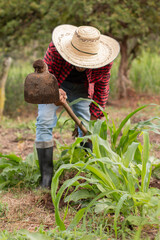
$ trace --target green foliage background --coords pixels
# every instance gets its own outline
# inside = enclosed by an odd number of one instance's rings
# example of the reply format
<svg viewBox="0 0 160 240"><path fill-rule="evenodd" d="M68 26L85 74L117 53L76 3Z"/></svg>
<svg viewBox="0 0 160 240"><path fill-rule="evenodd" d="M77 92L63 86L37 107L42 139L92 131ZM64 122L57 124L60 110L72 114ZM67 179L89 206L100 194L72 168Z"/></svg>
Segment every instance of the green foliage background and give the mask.
<svg viewBox="0 0 160 240"><path fill-rule="evenodd" d="M81 1L77 0L63 0L61 1L57 0L53 1L49 0L11 0L13 1L5 0L0 1L0 50L2 55L12 54L16 50L20 51L19 47L31 44L33 51L34 49L32 40L38 40L38 50L45 49L50 41L53 28L59 24L74 24L78 26L83 25L91 25L96 27L104 34L106 34L115 38L121 43L130 40L129 44L131 49L134 41L142 46L143 41L149 38L151 33L158 36L160 25L160 3L152 0L143 1L145 0L136 1L132 0L127 1L125 0L121 1L117 0L85 0Z"/></svg>
<svg viewBox="0 0 160 240"><path fill-rule="evenodd" d="M13 100L12 96L17 95L15 100L17 107L21 101L23 103L22 95L23 89L22 85L25 77L30 71L33 60L39 57L43 58L45 52L51 40L51 37L54 27L60 24L91 25L96 27L104 34L111 36L118 40L121 46L121 56L115 63L112 70L111 87L111 95L115 97L119 89L117 79L120 77L118 72L122 64L122 60L125 59L125 68L122 73L128 78L128 70L131 69L130 78L136 90L148 92L149 89L155 93L159 92L159 70L157 70L160 60L156 54L152 55L147 51L149 50L157 52L160 44L159 38L160 20L160 3L153 0L143 1L125 0L121 1L117 0L85 0L81 1L77 0L57 0L53 1L49 0L11 0L0 0L0 70L2 65L4 57L11 56L14 61L8 78L5 111L9 112L12 107ZM140 53L142 48L149 53ZM136 58L136 61L132 61Z"/></svg>
<svg viewBox="0 0 160 240"><path fill-rule="evenodd" d="M159 66L160 62L160 56L156 53L149 51L143 51L139 57L133 61L133 64L130 73L130 78L132 82L133 86L137 93L155 94L158 95L160 90L160 83L159 78L160 74L160 70ZM10 115L15 116L24 108L28 109L33 110L37 107L31 104L27 104L24 100L24 81L27 75L33 71L32 64L33 57L28 61L20 61L18 60L13 63L10 69L6 86L6 96L5 109L5 113ZM117 98L118 87L117 86L117 81L118 67L120 59L120 55L115 61L112 68L111 72L110 89L110 94L109 96L111 100ZM40 54L40 57L43 58L43 54Z"/></svg>

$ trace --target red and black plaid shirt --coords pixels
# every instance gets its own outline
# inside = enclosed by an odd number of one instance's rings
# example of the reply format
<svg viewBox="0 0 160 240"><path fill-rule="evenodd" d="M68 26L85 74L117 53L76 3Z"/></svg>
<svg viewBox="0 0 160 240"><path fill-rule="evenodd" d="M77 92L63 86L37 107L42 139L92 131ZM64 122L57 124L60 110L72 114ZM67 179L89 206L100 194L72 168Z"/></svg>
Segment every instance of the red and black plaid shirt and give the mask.
<svg viewBox="0 0 160 240"><path fill-rule="evenodd" d="M102 107L105 108L106 103L108 98L109 90L110 71L112 66L112 62L106 66L96 69L86 69L87 82L88 88L88 97L92 99L96 102ZM73 66L62 58L56 49L52 42L51 42L44 57L44 60L48 66L48 68L49 72L55 75L58 81L59 87L62 83L70 73L72 69ZM90 106L90 113L97 118L99 118L103 117L103 113L102 112L95 104L91 103Z"/></svg>

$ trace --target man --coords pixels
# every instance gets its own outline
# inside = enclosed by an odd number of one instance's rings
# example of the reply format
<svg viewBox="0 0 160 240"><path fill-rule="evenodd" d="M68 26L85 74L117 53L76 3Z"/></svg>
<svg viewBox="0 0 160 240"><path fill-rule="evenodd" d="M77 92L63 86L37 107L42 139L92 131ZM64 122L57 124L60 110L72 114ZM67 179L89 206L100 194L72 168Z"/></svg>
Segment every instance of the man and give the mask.
<svg viewBox="0 0 160 240"><path fill-rule="evenodd" d="M47 50L44 61L48 66L49 72L55 75L58 81L60 96L60 101L56 104L40 104L38 107L38 114L36 126L36 145L42 178L41 185L43 187L50 187L53 171L53 146L52 131L57 122L56 111L59 105L67 100L70 102L78 98L91 98L101 106L105 108L108 97L109 91L110 69L111 71L112 62L117 56L119 52L119 45L116 40L101 34L96 28L88 26L77 27L70 25L60 25L54 29L52 36L52 41ZM99 119L103 117L103 114L99 108L94 104L86 100L83 100L73 105L72 108L76 115L87 121ZM79 136L83 135L81 130L78 129Z"/></svg>

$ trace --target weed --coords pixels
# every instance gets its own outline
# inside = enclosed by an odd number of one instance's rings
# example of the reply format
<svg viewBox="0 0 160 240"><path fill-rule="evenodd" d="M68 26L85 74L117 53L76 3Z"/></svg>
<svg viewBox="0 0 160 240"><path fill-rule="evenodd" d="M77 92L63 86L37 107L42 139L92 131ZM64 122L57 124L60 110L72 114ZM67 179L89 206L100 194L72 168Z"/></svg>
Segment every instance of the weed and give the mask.
<svg viewBox="0 0 160 240"><path fill-rule="evenodd" d="M35 133L36 129L35 122L35 120L26 121L26 123L23 119L23 121L19 119L15 121L16 120L9 117L5 117L7 116L3 117L0 123L0 126L3 126L3 128L13 128L21 130L21 129L24 130L28 130L26 131L30 130L33 133Z"/></svg>
<svg viewBox="0 0 160 240"><path fill-rule="evenodd" d="M3 240L7 240L5 239L12 240L28 240L33 239L42 240L53 240L51 239L58 240L93 240L91 239L100 240L104 240L108 239L108 238L107 234L102 234L104 233L98 234L98 230L96 233L90 232L84 232L80 229L76 229L76 227L74 231L67 230L63 231L59 231L58 227L54 229L49 231L45 231L43 230L43 226L41 226L39 230L36 232L30 232L26 230L21 230L16 232L10 233L6 231L1 232L0 235L0 239Z"/></svg>
<svg viewBox="0 0 160 240"><path fill-rule="evenodd" d="M5 203L0 202L0 218L6 217L7 215L8 209L8 205Z"/></svg>
<svg viewBox="0 0 160 240"><path fill-rule="evenodd" d="M0 174L1 172L0 179L0 189L3 189L11 187L21 187L32 188L38 185L39 180L40 176L39 167L37 158L36 153L32 153L27 156L26 161L24 161L19 157L13 154L8 155L4 155L0 154Z"/></svg>

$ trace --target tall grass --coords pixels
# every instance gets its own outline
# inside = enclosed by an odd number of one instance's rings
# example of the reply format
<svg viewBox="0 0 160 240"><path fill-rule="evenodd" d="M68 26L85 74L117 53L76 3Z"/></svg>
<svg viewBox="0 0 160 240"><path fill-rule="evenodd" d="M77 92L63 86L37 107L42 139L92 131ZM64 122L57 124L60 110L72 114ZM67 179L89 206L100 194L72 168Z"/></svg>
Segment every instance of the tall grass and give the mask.
<svg viewBox="0 0 160 240"><path fill-rule="evenodd" d="M143 51L141 56L140 56L136 59L133 61L132 68L130 74L130 79L132 80L134 88L139 92L148 93L152 93L159 94L160 90L160 57L158 54L149 52Z"/></svg>
<svg viewBox="0 0 160 240"><path fill-rule="evenodd" d="M148 51L143 50L141 54L138 58L133 61L130 71L130 73L129 77L133 85L133 87L138 93L159 94L160 88L160 56L156 53L152 53ZM111 70L110 91L110 96L114 98L115 96L116 98L117 88L117 82L118 68L120 59L120 55L114 62L113 66Z"/></svg>
<svg viewBox="0 0 160 240"><path fill-rule="evenodd" d="M5 109L5 113L8 113L12 115L17 113L18 111L19 113L19 109L25 106L26 106L26 104L24 100L24 82L26 77L29 73L33 72L32 64L28 62L23 62L17 61L19 62L14 62L11 67L9 73L6 85L6 94Z"/></svg>
<svg viewBox="0 0 160 240"><path fill-rule="evenodd" d="M160 88L160 67L159 69L160 61L160 57L158 54L149 52L143 51L139 57L133 61L132 67L130 73L130 78L136 91L140 93L148 93L159 94ZM12 65L9 74L6 86L6 96L5 109L5 113L11 113L16 112L21 107L26 106L26 103L24 101L23 91L24 89L24 81L26 77L29 73L33 72L32 63L28 61L29 62L19 61L15 61ZM117 78L118 68L120 59L120 55L114 62L111 72L110 89L110 98L116 97L117 91Z"/></svg>

